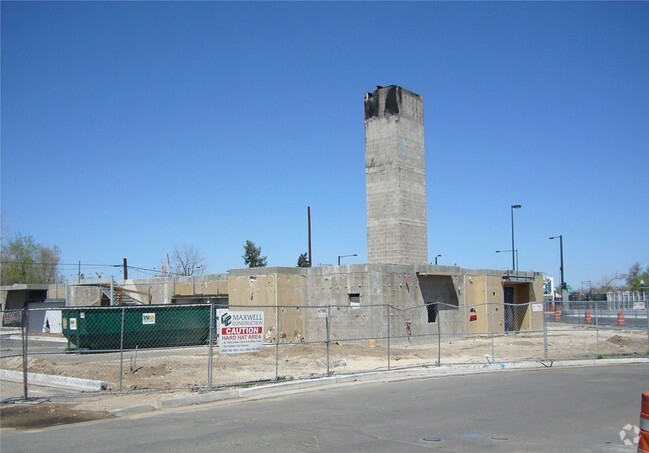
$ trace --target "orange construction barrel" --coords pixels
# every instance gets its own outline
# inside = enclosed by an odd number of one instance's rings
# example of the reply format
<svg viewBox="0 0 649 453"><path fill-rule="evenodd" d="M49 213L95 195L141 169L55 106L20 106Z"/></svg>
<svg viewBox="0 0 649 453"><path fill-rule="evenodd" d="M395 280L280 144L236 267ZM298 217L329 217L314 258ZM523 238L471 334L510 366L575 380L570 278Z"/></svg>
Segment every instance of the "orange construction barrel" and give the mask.
<svg viewBox="0 0 649 453"><path fill-rule="evenodd" d="M554 313L554 320L555 322L559 322L560 321L561 311L560 309L556 309L556 311Z"/></svg>
<svg viewBox="0 0 649 453"><path fill-rule="evenodd" d="M585 324L592 324L591 313L590 309L586 309L585 312Z"/></svg>
<svg viewBox="0 0 649 453"><path fill-rule="evenodd" d="M649 453L649 391L645 391L642 396L642 402L640 418L640 429L638 447L637 453Z"/></svg>
<svg viewBox="0 0 649 453"><path fill-rule="evenodd" d="M624 314L621 310L618 314L617 326L624 326L625 324L624 318Z"/></svg>

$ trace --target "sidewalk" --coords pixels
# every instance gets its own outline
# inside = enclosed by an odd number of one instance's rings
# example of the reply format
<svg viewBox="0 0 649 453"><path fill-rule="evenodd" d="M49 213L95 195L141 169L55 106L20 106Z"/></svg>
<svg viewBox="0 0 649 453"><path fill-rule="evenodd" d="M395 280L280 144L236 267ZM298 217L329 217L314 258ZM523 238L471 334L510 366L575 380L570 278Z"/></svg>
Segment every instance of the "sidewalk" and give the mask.
<svg viewBox="0 0 649 453"><path fill-rule="evenodd" d="M485 373L504 372L512 372L516 370L529 370L540 371L555 367L577 367L606 366L626 364L649 364L649 359L644 358L630 359L599 359L568 361L557 361L502 363L464 367L437 367L337 376L277 383L237 389L216 389L212 391L163 391L142 393L138 392L122 393L94 393L86 396L64 397L52 397L50 401L73 403L76 410L91 411L105 411L111 415L118 417L155 411L239 399L262 399L316 391L343 385L359 385L380 382L394 382L404 380L422 378L437 378Z"/></svg>

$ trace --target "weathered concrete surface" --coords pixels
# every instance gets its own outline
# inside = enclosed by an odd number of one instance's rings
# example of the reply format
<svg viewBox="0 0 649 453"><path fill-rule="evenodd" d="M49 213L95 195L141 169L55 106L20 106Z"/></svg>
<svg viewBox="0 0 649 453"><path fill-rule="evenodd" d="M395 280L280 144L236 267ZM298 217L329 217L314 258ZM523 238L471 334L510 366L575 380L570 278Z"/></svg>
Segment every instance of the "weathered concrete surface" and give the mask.
<svg viewBox="0 0 649 453"><path fill-rule="evenodd" d="M428 264L426 181L423 118L423 102L420 96L400 87L392 85L366 94L365 106L366 180L368 260L370 264L384 263L403 264Z"/></svg>

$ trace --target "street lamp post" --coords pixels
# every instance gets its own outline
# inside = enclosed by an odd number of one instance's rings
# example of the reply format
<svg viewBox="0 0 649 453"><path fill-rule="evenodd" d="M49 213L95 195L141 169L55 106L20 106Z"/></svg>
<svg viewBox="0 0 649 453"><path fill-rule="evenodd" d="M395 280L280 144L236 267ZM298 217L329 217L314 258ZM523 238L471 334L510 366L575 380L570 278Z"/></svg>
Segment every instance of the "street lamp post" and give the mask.
<svg viewBox="0 0 649 453"><path fill-rule="evenodd" d="M551 240L558 238L559 238L560 242L560 266L561 284L560 289L561 287L562 300L566 300L564 298L564 291L566 290L566 286L564 276L564 269L563 250L563 246L562 235L557 235L559 236L555 236L548 238Z"/></svg>
<svg viewBox="0 0 649 453"><path fill-rule="evenodd" d="M340 255L336 258L338 258L338 264L340 267L341 262L341 258L350 257L355 257L358 255L356 254L352 254L348 255Z"/></svg>
<svg viewBox="0 0 649 453"><path fill-rule="evenodd" d="M592 297L592 281L590 280L586 281L582 281L581 284L581 293L582 291L581 299L583 300L584 287L584 283L587 283L589 288L589 295L587 300L590 300Z"/></svg>
<svg viewBox="0 0 649 453"><path fill-rule="evenodd" d="M515 269L517 272L519 268L518 265L518 250L514 250L515 256L516 257L515 264ZM497 250L496 253L507 253L512 252L512 250Z"/></svg>
<svg viewBox="0 0 649 453"><path fill-rule="evenodd" d="M645 290L646 288L644 279L641 279L640 281L640 285L639 289L641 290L642 298L643 301L645 301Z"/></svg>
<svg viewBox="0 0 649 453"><path fill-rule="evenodd" d="M438 255L436 255L435 258L435 265L438 265L438 258L443 256L440 254Z"/></svg>
<svg viewBox="0 0 649 453"><path fill-rule="evenodd" d="M518 205L511 205L511 226L512 246L511 250L512 256L512 271L516 271L516 263L515 254L516 246L515 248L514 223L514 219L513 215L514 209L518 209L522 207L520 204L516 204Z"/></svg>

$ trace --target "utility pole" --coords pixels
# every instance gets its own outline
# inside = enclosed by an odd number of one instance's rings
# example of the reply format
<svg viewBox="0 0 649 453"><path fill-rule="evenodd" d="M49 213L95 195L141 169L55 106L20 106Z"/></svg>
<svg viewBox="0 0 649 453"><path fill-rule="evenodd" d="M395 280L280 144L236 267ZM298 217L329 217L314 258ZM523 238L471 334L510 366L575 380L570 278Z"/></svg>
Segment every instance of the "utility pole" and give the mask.
<svg viewBox="0 0 649 453"><path fill-rule="evenodd" d="M514 209L520 209L522 205L519 204L515 205L511 205L511 227L512 247L512 251L511 249L512 257L512 271L517 271L517 268L515 256L515 252L516 248L515 249L514 230Z"/></svg>
<svg viewBox="0 0 649 453"><path fill-rule="evenodd" d="M312 267L312 251L311 232L311 216L310 205L308 208L308 267Z"/></svg>
<svg viewBox="0 0 649 453"><path fill-rule="evenodd" d="M128 278L128 271L127 258L123 258L123 276L124 280L127 280Z"/></svg>

